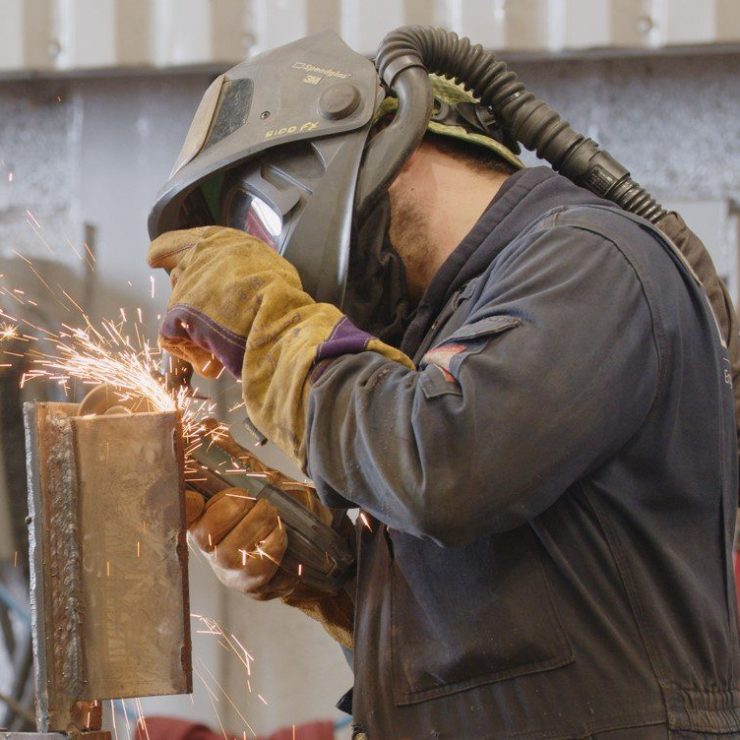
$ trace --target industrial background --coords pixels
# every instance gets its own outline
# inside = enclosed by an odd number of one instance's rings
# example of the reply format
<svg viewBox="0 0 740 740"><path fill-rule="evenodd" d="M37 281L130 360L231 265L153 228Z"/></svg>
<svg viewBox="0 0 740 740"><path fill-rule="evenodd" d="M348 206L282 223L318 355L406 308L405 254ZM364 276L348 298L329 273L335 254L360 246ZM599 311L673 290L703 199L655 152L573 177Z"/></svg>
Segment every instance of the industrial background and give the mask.
<svg viewBox="0 0 740 740"><path fill-rule="evenodd" d="M144 322L152 338L166 295L166 281L158 275L153 289L145 262L147 214L174 161L198 101L213 76L243 58L318 30L335 29L355 49L371 54L386 31L408 22L443 25L501 54L535 93L628 166L636 179L667 205L677 206L708 246L738 301L738 204L740 200L740 4L735 0L373 0L0 0L0 272L22 282L28 275L23 258L32 258L80 297L93 317L113 316L122 308L145 307ZM352 683L343 655L316 624L278 604L252 602L222 588L199 558L191 558L191 611L216 619L243 642L254 656L253 693L248 692L243 664L228 655L211 635L194 633L196 664L213 674L258 733L316 718L340 719L332 704ZM0 493L0 693L11 694L18 688L12 664L21 665L28 651L27 600L24 583L22 510L25 503L23 444L17 413L19 396L49 393L31 385L18 393L18 367L1 369ZM223 700L219 705L197 679L195 696L145 700L146 712L193 717L217 727L214 706L226 727L243 728L235 708ZM63 319L58 308L38 306L33 320L53 326ZM84 245L95 255L93 270Z"/></svg>

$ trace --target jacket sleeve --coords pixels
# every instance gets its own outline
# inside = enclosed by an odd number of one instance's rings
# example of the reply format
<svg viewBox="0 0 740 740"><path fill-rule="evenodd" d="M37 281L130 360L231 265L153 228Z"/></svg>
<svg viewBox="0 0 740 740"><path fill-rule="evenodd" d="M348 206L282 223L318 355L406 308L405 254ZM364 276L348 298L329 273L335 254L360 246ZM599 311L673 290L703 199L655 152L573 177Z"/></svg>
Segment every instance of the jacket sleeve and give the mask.
<svg viewBox="0 0 740 740"><path fill-rule="evenodd" d="M473 309L463 325L425 355L415 372L370 352L339 358L326 369L310 392L307 429L308 469L320 495L329 505L357 505L390 527L449 546L463 545L482 535L515 528L547 509L570 485L609 459L636 433L650 410L658 389L659 361L654 320L636 267L610 240L571 226L559 226L515 241L500 254L484 285L472 296Z"/></svg>

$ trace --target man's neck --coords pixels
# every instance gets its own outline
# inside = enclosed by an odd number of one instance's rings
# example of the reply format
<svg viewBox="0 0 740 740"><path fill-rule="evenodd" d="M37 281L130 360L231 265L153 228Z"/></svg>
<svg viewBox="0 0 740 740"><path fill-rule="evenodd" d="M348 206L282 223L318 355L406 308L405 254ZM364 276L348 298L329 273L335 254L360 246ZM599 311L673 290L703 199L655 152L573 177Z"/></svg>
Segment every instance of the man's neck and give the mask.
<svg viewBox="0 0 740 740"><path fill-rule="evenodd" d="M472 172L469 176L455 177L449 188L440 198L438 207L430 217L430 224L438 238L440 265L464 239L486 210L508 176L495 173L478 173Z"/></svg>
<svg viewBox="0 0 740 740"><path fill-rule="evenodd" d="M479 172L467 167L439 168L436 174L438 186L438 195L428 211L428 234L434 237L435 250L432 254L425 281L427 285L450 255L468 234L486 210L507 178L507 175L490 172Z"/></svg>
<svg viewBox="0 0 740 740"><path fill-rule="evenodd" d="M409 292L413 299L418 300L440 267L475 225L508 177L488 169L478 169L427 144L423 144L409 161L390 188L391 204L391 241L401 256L406 269Z"/></svg>

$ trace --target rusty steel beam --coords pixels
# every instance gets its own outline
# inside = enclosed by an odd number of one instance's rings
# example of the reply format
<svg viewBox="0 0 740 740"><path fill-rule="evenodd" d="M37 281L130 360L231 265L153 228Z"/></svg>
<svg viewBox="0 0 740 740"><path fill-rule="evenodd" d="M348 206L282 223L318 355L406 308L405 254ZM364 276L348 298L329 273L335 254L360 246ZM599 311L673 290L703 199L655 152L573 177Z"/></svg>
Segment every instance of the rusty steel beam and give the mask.
<svg viewBox="0 0 740 740"><path fill-rule="evenodd" d="M177 413L148 413L78 416L77 404L41 403L25 405L29 486L29 532L31 556L31 594L34 638L38 729L43 732L95 729L79 717L79 701L186 693L192 691L192 675L183 486L183 450Z"/></svg>

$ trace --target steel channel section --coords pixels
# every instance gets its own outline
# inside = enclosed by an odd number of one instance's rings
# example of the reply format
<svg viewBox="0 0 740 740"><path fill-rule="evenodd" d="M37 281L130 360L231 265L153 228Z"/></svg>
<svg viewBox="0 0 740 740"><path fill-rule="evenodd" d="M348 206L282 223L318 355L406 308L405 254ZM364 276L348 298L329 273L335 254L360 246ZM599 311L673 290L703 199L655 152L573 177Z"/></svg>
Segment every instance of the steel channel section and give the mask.
<svg viewBox="0 0 740 740"><path fill-rule="evenodd" d="M46 403L26 406L30 522L32 618L36 660L37 718L40 732L63 731L76 726L74 706L77 701L186 693L192 691L191 656L183 486L183 454L179 415L175 413L145 413L78 417L75 404Z"/></svg>

